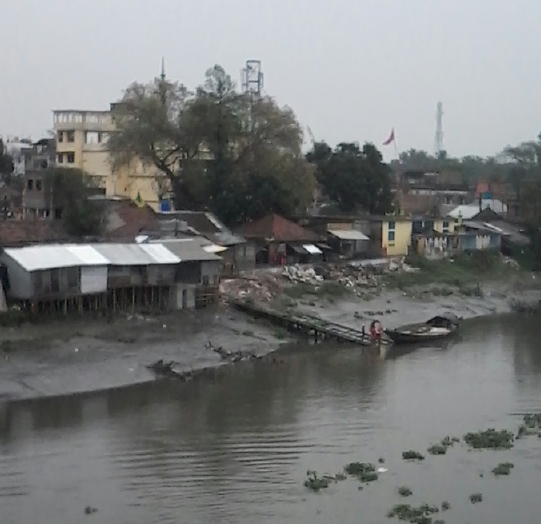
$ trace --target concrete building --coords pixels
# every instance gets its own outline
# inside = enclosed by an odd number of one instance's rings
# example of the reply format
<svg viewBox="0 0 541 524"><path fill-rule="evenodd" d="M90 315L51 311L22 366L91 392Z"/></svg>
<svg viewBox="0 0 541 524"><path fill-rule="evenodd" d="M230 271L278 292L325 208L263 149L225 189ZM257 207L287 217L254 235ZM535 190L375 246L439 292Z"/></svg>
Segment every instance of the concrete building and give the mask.
<svg viewBox="0 0 541 524"><path fill-rule="evenodd" d="M109 154L107 150L107 141L110 133L113 129L112 119L109 111L57 110L53 112L54 128L56 143L56 166L81 169L92 176L97 186L106 189L108 180L111 176L112 170L109 160Z"/></svg>
<svg viewBox="0 0 541 524"><path fill-rule="evenodd" d="M161 203L169 192L169 183L163 174L155 168L145 166L139 161L132 161L128 166L114 167L107 147L108 135L115 129L111 111L63 110L54 110L53 115L56 151L56 166L81 169L93 177L97 187L102 188L107 196L123 196L150 206L157 211L161 209Z"/></svg>

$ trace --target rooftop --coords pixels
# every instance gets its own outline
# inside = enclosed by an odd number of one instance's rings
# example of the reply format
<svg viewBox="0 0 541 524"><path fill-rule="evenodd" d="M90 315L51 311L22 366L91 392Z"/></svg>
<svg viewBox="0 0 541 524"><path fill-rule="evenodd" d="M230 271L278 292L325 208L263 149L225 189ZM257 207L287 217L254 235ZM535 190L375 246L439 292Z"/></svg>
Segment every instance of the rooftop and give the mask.
<svg viewBox="0 0 541 524"><path fill-rule="evenodd" d="M264 239L268 241L279 242L316 242L321 240L320 236L315 233L296 224L276 214L271 214L257 221L244 224L240 229L246 238L251 239Z"/></svg>

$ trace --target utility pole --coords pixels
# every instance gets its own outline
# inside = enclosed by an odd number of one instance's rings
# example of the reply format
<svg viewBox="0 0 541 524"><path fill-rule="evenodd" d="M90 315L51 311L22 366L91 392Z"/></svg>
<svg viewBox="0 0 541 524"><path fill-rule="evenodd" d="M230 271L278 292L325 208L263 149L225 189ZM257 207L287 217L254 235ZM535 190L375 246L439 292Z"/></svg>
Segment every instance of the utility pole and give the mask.
<svg viewBox="0 0 541 524"><path fill-rule="evenodd" d="M443 106L442 102L437 102L436 121L436 128L434 142L434 153L437 159L442 157L445 153L443 141Z"/></svg>

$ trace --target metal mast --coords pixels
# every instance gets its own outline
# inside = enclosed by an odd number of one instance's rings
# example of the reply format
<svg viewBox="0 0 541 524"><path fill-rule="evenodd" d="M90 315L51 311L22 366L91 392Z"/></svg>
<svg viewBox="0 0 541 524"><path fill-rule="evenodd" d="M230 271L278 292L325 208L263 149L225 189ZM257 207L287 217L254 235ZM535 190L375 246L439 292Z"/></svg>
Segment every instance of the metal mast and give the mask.
<svg viewBox="0 0 541 524"><path fill-rule="evenodd" d="M254 127L254 102L261 96L263 85L263 74L261 70L261 60L247 60L246 64L241 73L242 77L242 90L249 95L250 105L250 131L252 131Z"/></svg>
<svg viewBox="0 0 541 524"><path fill-rule="evenodd" d="M442 102L437 102L436 121L436 129L434 143L434 153L437 158L439 158L446 153L445 152L443 141L443 106Z"/></svg>

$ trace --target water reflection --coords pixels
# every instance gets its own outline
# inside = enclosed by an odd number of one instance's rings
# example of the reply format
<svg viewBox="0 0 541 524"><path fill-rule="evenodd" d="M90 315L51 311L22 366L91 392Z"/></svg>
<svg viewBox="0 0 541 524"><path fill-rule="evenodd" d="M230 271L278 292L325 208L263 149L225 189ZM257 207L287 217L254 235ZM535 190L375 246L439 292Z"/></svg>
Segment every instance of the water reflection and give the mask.
<svg viewBox="0 0 541 524"><path fill-rule="evenodd" d="M495 458L479 453L427 461L412 473L398 457L406 446L423 450L434 438L491 425L510 427L517 420L508 414L533 408L541 393L541 360L536 317L505 317L464 323L460 337L433 345L395 348L383 360L379 354L346 347L306 346L274 364L244 364L216 379L188 383L160 382L88 396L78 396L2 405L0 409L0 500L3 524L33 522L38 511L44 524L56 523L60 517L68 523L88 522L81 509L89 503L101 509L91 520L96 523L235 522L324 522L338 518L347 524L359 522L359 503L366 521L381 522L396 494L396 484L416 482L414 489L427 498L459 496L466 500L470 491L480 488L499 510L478 511L473 521L469 506L458 503L450 521L488 523L509 521L518 507L512 503L498 504L502 482L493 484L490 478L481 487L477 471L493 467ZM333 473L349 460L373 460L382 455L388 458L389 474L363 496L351 482L317 498L307 494L301 486L305 470L313 467ZM511 457L525 482L533 476L541 461L541 441ZM530 496L526 514L534 516L541 511L540 498L532 495L532 483L511 494L521 505ZM509 481L504 488L509 490L515 485Z"/></svg>

